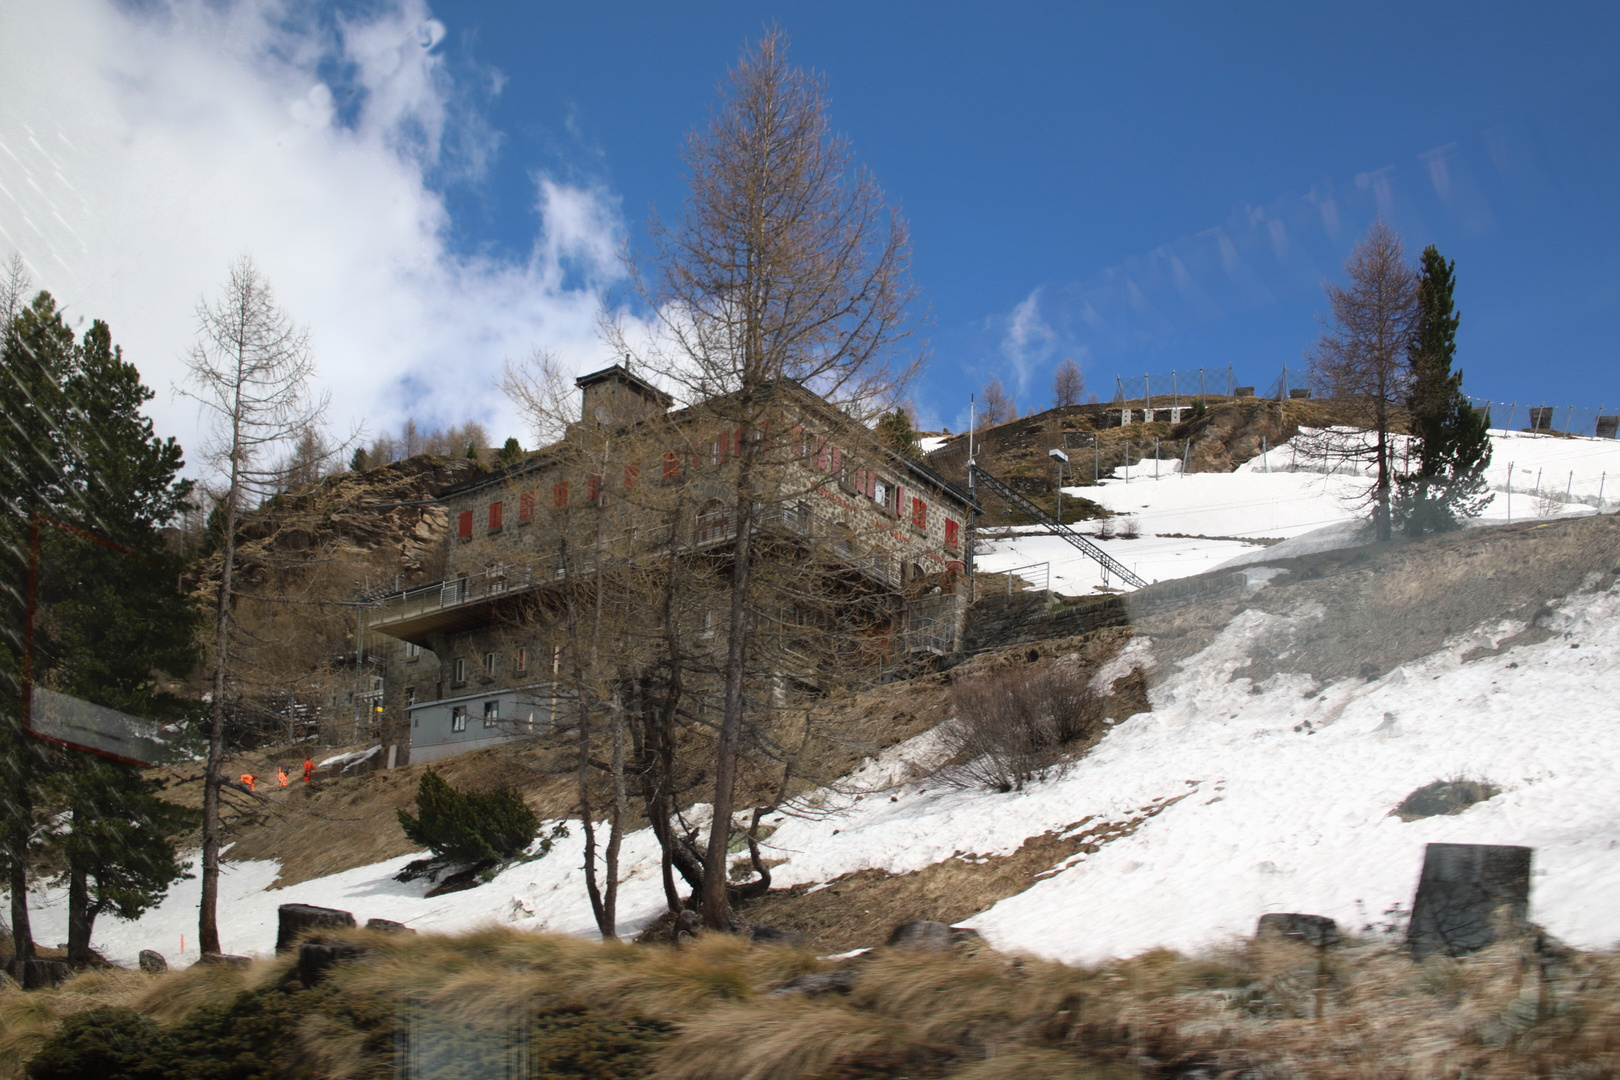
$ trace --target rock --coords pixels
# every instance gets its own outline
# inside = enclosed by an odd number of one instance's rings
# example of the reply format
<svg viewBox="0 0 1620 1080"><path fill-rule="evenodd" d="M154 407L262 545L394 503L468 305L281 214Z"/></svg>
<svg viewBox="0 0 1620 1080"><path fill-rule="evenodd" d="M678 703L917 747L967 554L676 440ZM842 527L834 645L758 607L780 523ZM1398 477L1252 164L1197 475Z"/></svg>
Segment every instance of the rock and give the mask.
<svg viewBox="0 0 1620 1080"><path fill-rule="evenodd" d="M467 868L445 876L439 883L424 893L424 898L432 898L455 892L469 890L484 884L479 874L486 867L482 865Z"/></svg>
<svg viewBox="0 0 1620 1080"><path fill-rule="evenodd" d="M1496 940L1500 932L1527 931L1527 922L1532 849L1528 847L1467 844L1433 843L1426 845L1425 858L1406 939L1416 962L1436 954L1455 956L1481 949Z"/></svg>
<svg viewBox="0 0 1620 1080"><path fill-rule="evenodd" d="M702 930L702 923L697 913L689 909L684 909L677 915L671 930L671 939L673 944L680 946L696 941Z"/></svg>
<svg viewBox="0 0 1620 1080"><path fill-rule="evenodd" d="M803 994L811 996L828 993L848 994L854 989L860 974L857 969L844 969L834 972L806 974L797 977L775 989L772 993L778 995Z"/></svg>
<svg viewBox="0 0 1620 1080"><path fill-rule="evenodd" d="M48 989L56 986L67 980L72 974L71 969L67 963L62 961L34 959L25 961L11 960L5 966L6 973L24 990Z"/></svg>
<svg viewBox="0 0 1620 1080"><path fill-rule="evenodd" d="M756 944L767 944L796 948L804 945L804 937L798 933L768 926L754 926L750 933L750 940Z"/></svg>
<svg viewBox="0 0 1620 1080"><path fill-rule="evenodd" d="M203 953L195 966L210 965L226 965L242 967L250 966L252 962L251 958L233 954Z"/></svg>
<svg viewBox="0 0 1620 1080"><path fill-rule="evenodd" d="M353 959L361 955L363 950L353 944L318 941L304 941L298 947L297 976L306 988L312 988L320 982L331 967L340 962Z"/></svg>
<svg viewBox="0 0 1620 1080"><path fill-rule="evenodd" d="M148 974L162 974L168 970L168 965L163 955L153 950L143 949L138 953L138 965L140 970Z"/></svg>
<svg viewBox="0 0 1620 1080"><path fill-rule="evenodd" d="M278 909L279 926L275 949L278 953L291 950L301 936L312 930L319 929L351 928L357 925L351 912L303 904L283 904Z"/></svg>
<svg viewBox="0 0 1620 1080"><path fill-rule="evenodd" d="M1328 917L1295 913L1270 913L1261 916L1258 923L1256 936L1263 939L1282 939L1300 942L1318 948L1332 948L1342 945L1342 939L1335 921Z"/></svg>
<svg viewBox="0 0 1620 1080"><path fill-rule="evenodd" d="M365 929L389 933L403 933L416 934L415 930L401 923L395 921L377 918L371 918L365 925Z"/></svg>
<svg viewBox="0 0 1620 1080"><path fill-rule="evenodd" d="M912 920L896 926L891 933L886 944L894 949L940 952L948 951L952 943L950 927L943 923L929 920Z"/></svg>

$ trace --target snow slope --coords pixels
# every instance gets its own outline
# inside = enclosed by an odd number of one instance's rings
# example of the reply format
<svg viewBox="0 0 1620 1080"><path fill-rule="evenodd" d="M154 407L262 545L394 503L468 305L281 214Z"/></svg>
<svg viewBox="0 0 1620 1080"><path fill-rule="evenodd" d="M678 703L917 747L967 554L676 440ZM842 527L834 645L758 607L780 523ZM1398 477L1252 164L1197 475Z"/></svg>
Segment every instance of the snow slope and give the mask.
<svg viewBox="0 0 1620 1080"><path fill-rule="evenodd" d="M1050 877L972 920L996 945L1079 962L1161 946L1190 950L1251 930L1260 913L1308 910L1357 929L1412 896L1425 842L1438 841L1526 844L1536 848L1532 916L1571 944L1602 947L1620 936L1620 791L1611 764L1620 754L1620 672L1607 661L1620 647L1620 591L1572 597L1552 614L1552 640L1465 663L1460 655L1517 633L1523 625L1506 621L1459 636L1438 653L1373 683L1353 681L1315 689L1304 677L1276 677L1258 688L1230 674L1275 616L1251 610L1151 692L1154 710L1125 720L1067 774L1014 794L956 790L916 779L939 752L932 733L895 747L850 779L865 797L821 792L818 817L785 819L766 844L778 885L825 881L860 868L913 871L958 853L1005 855L1031 836L1095 820L1128 821L1154 805L1178 799L1127 837L1067 864ZM267 893L274 863L237 864L226 875L220 916L225 947L247 953L270 951L279 903L312 902L445 932L497 921L574 933L592 930L575 840L563 840L548 858L509 869L488 886L428 901L422 884L392 881L405 857ZM95 943L115 959L128 960L143 946L174 956L180 935L195 929L196 882L192 880L137 924L100 920ZM1415 787L1456 776L1488 780L1503 793L1458 815L1404 823L1388 814ZM645 830L626 840L625 930L634 930L661 910L655 843ZM35 914L38 937L52 942L65 934L64 896L52 890ZM1138 637L1114 666L1152 662L1152 641ZM1290 616L1305 621L1326 617L1319 609Z"/></svg>
<svg viewBox="0 0 1620 1080"><path fill-rule="evenodd" d="M1147 461L1118 469L1101 486L1065 488L1065 494L1085 497L1133 521L1141 535L1133 540L1098 536L1100 522L1076 529L1149 582L1189 576L1216 568L1363 542L1357 523L1366 517L1362 503L1368 480L1350 465L1313 456L1290 441L1242 464L1233 473L1181 473L1179 460ZM1620 441L1492 430L1493 455L1486 476L1492 496L1478 522L1487 523L1608 510L1620 499ZM977 568L997 574L1018 568L1036 586L1071 596L1096 592L1103 584L1101 567L1062 540L1023 527L1013 539L980 541ZM1290 541L1272 552L1262 545L1242 542L1254 538ZM1404 455L1405 439L1395 439L1395 454ZM1607 482L1607 472L1616 472L1616 483Z"/></svg>
<svg viewBox="0 0 1620 1080"><path fill-rule="evenodd" d="M1329 618L1319 607L1280 616L1250 609L1150 690L1153 711L1128 718L1065 774L1011 795L957 790L923 779L940 752L934 732L892 748L838 787L812 797L809 816L784 818L765 845L778 886L822 881L871 866L905 873L953 856L1010 854L1028 838L1086 821L1129 821L1164 807L1129 836L1055 868L1053 875L972 920L997 945L1080 962L1162 946L1191 950L1248 931L1265 911L1313 911L1357 930L1412 897L1425 842L1452 841L1531 845L1536 849L1532 917L1572 944L1595 948L1620 938L1620 794L1611 763L1620 757L1620 669L1608 661L1620 648L1620 590L1570 596L1551 615L1552 639L1464 662L1469 649L1495 646L1525 627L1510 620L1461 632L1439 651L1371 683L1355 680L1319 687L1302 676L1276 676L1259 686L1234 674L1277 624ZM544 859L510 868L488 886L429 900L424 885L391 880L409 856L269 892L274 862L229 865L219 913L226 949L259 954L272 949L279 903L311 902L447 933L494 921L572 933L592 932L576 832ZM1253 511L1245 536L1292 534L1289 545L1314 542L1307 527L1338 511L1334 543L1349 542L1357 526L1326 490L1312 503L1305 473L1265 473L1264 461L1230 476L1122 480L1087 492L1160 514L1154 529L1218 534L1198 524L1271 491L1295 491L1298 503ZM140 947L195 960L197 881L178 885L161 906L136 923L99 920L95 945L117 961L132 962ZM1499 434L1497 446L1543 470L1597 466L1591 499L1611 463L1620 476L1620 444ZM662 911L656 844L644 830L626 838L620 930L631 933ZM1107 543L1167 575L1245 551L1277 558L1282 548L1146 537ZM1459 777L1490 781L1503 793L1458 815L1403 823L1389 811L1417 786ZM50 944L65 939L65 894L46 889L35 898L36 937ZM1153 640L1138 636L1100 679L1153 663ZM1056 540L1022 535L995 556L1014 566ZM1535 502L1515 487L1514 520ZM1225 479L1228 502L1202 492ZM1251 587L1264 585L1264 567L1251 572ZM1506 517L1506 490L1492 506ZM1580 495L1584 472L1568 483Z"/></svg>

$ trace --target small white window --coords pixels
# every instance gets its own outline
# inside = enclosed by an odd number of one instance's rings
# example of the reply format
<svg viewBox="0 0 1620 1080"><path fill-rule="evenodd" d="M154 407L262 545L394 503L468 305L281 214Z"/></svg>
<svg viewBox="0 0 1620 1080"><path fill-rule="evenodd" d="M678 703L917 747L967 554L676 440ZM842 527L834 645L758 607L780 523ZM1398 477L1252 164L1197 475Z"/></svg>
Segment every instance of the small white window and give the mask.
<svg viewBox="0 0 1620 1080"><path fill-rule="evenodd" d="M526 647L519 647L516 654L516 659L515 666L517 671L522 672L527 670L527 651Z"/></svg>
<svg viewBox="0 0 1620 1080"><path fill-rule="evenodd" d="M453 671L453 681L458 684L464 682L466 677L465 668L465 658L458 658L454 660Z"/></svg>
<svg viewBox="0 0 1620 1080"><path fill-rule="evenodd" d="M482 661L482 665L487 674L494 675L496 664L496 654L492 652L484 654Z"/></svg>
<svg viewBox="0 0 1620 1080"><path fill-rule="evenodd" d="M496 726L499 720L499 703L497 699L496 701L486 701L483 706L483 724L485 728L491 728Z"/></svg>
<svg viewBox="0 0 1620 1080"><path fill-rule="evenodd" d="M467 712L465 707L461 706L455 706L452 711L451 724L451 732L462 732L466 730L467 726Z"/></svg>
<svg viewBox="0 0 1620 1080"><path fill-rule="evenodd" d="M415 643L407 642L405 650L405 655L407 659L417 659L422 651L420 646Z"/></svg>
<svg viewBox="0 0 1620 1080"><path fill-rule="evenodd" d="M405 690L405 705L409 707L414 705L416 701L416 689L413 687L407 687Z"/></svg>

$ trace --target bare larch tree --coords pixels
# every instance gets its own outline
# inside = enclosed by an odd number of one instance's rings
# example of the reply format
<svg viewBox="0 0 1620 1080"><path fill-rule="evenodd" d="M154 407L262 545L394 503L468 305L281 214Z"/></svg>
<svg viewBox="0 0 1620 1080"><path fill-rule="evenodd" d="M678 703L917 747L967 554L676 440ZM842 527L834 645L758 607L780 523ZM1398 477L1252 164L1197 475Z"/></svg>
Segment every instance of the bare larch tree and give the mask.
<svg viewBox="0 0 1620 1080"><path fill-rule="evenodd" d="M788 64L786 36L774 28L743 53L709 125L691 135L684 153L691 189L678 222L651 221L653 249L648 272L637 274L643 300L661 317L660 334L642 363L679 383L690 401L712 403L715 425L736 433L736 465L728 475L728 528L735 529L727 589L712 820L704 861L700 905L705 924L718 928L728 925L727 858L747 703L744 684L757 612L750 607L758 554L753 538L756 513L779 500L771 479L769 421L783 380L796 381L861 421L893 405L921 357L901 358L900 348L916 329L908 231L869 173L855 163L848 141L831 130L821 78Z"/></svg>
<svg viewBox="0 0 1620 1080"><path fill-rule="evenodd" d="M198 302L198 339L187 356L188 386L179 392L197 401L211 428L204 456L217 477L216 508L222 558L210 645L211 689L209 743L204 789L199 947L203 953L220 952L217 915L221 833L220 802L226 729L235 708L233 616L238 523L251 498L272 495L288 482L282 455L296 439L318 430L328 398L312 396L309 383L315 372L307 330L294 324L276 303L269 284L246 255L233 264L218 300Z"/></svg>
<svg viewBox="0 0 1620 1080"><path fill-rule="evenodd" d="M1344 265L1349 284L1326 283L1324 287L1331 309L1325 321L1326 331L1308 355L1317 390L1346 406L1357 434L1333 440L1335 445L1321 448L1337 457L1370 462L1374 468L1367 498L1372 507L1376 539L1387 542L1392 537L1391 498L1395 471L1391 436L1407 397L1410 372L1406 355L1417 317L1417 274L1406 264L1400 238L1388 224L1378 220L1356 245Z"/></svg>

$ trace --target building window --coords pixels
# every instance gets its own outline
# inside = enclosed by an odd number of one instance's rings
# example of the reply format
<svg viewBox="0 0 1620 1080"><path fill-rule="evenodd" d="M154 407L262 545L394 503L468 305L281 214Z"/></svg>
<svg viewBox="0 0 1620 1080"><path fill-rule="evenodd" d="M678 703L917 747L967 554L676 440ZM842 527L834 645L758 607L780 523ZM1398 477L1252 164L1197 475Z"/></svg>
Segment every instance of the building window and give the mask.
<svg viewBox="0 0 1620 1080"><path fill-rule="evenodd" d="M487 652L482 659L482 665L487 675L492 675L495 673L496 661L496 654L493 652Z"/></svg>
<svg viewBox="0 0 1620 1080"><path fill-rule="evenodd" d="M729 520L723 504L717 501L710 501L696 517L696 543L707 543L724 539L728 535Z"/></svg>
<svg viewBox="0 0 1620 1080"><path fill-rule="evenodd" d="M555 508L567 508L569 499L569 486L567 481L559 481L553 484L553 504Z"/></svg>
<svg viewBox="0 0 1620 1080"><path fill-rule="evenodd" d="M913 496L911 507L911 522L914 528L926 532L928 525L928 504L923 500Z"/></svg>
<svg viewBox="0 0 1620 1080"><path fill-rule="evenodd" d="M456 706L452 708L451 723L451 729L452 733L463 732L467 729L467 712L465 707L461 706Z"/></svg>
<svg viewBox="0 0 1620 1080"><path fill-rule="evenodd" d="M492 533L499 532L503 526L503 502L497 501L490 504L488 510L488 530Z"/></svg>
<svg viewBox="0 0 1620 1080"><path fill-rule="evenodd" d="M407 687L404 692L405 700L405 704L407 708L414 706L416 699L416 691L414 687Z"/></svg>
<svg viewBox="0 0 1620 1080"><path fill-rule="evenodd" d="M453 665L453 683L459 685L465 682L465 658L455 658Z"/></svg>
<svg viewBox="0 0 1620 1080"><path fill-rule="evenodd" d="M421 648L418 644L411 642L407 642L405 649L405 656L407 660L416 660L420 658Z"/></svg>
<svg viewBox="0 0 1620 1080"><path fill-rule="evenodd" d="M499 703L497 699L496 701L486 701L483 706L483 724L485 728L491 728L496 726L499 720Z"/></svg>
<svg viewBox="0 0 1620 1080"><path fill-rule="evenodd" d="M459 540L470 540L472 535L473 518L473 514L471 510L461 512L458 519L458 528L457 535Z"/></svg>
<svg viewBox="0 0 1620 1080"><path fill-rule="evenodd" d="M534 492L522 492L519 497L518 521L520 525L531 521L534 515Z"/></svg>
<svg viewBox="0 0 1620 1080"><path fill-rule="evenodd" d="M960 548L959 523L948 517L945 521L945 547L954 551Z"/></svg>
<svg viewBox="0 0 1620 1080"><path fill-rule="evenodd" d="M527 651L526 647L519 647L516 652L515 667L517 671L522 672L527 670Z"/></svg>

